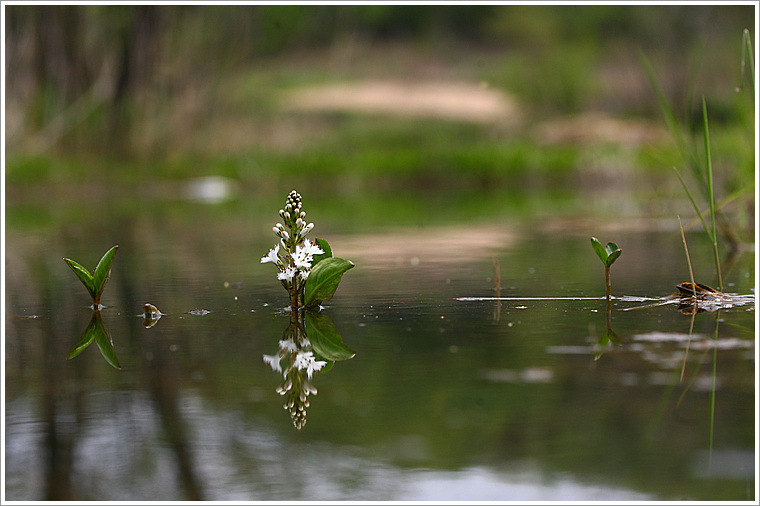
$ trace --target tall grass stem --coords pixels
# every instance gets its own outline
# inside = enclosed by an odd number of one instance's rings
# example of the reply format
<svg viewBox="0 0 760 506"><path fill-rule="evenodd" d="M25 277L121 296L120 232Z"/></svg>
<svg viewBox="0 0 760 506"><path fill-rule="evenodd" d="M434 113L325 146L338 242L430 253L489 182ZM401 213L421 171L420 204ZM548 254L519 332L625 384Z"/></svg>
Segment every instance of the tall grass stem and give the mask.
<svg viewBox="0 0 760 506"><path fill-rule="evenodd" d="M702 98L702 106L704 133L705 154L706 162L706 173L711 222L712 227L710 236L712 240L717 275L718 277L718 289L723 290L723 284L717 242L717 232L715 220L715 207L714 190L710 146L710 138L706 102L704 96Z"/></svg>

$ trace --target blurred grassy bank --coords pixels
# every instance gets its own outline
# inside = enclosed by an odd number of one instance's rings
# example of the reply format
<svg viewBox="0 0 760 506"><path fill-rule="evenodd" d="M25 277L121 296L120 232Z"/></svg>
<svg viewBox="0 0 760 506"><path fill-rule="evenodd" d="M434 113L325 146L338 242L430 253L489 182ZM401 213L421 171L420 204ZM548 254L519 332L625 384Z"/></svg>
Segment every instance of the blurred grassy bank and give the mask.
<svg viewBox="0 0 760 506"><path fill-rule="evenodd" d="M752 22L752 7L682 6L365 6L238 6L232 7L10 6L6 42L9 72L6 119L6 180L10 204L42 187L49 196L58 188L68 196L101 186L125 187L206 176L222 176L238 182L247 196L286 191L293 187L343 194L394 194L400 192L498 192L569 189L599 193L629 188L648 199L684 197L670 167L683 165L637 56L640 50L647 55L690 138L701 139L698 107L704 94L710 111L713 164L722 196L733 194L755 176L753 90L734 91L740 79L741 31ZM351 107L351 97L372 86L395 86L396 97L374 98L376 108ZM341 85L337 103L306 105L296 97L314 96ZM435 109L459 111L490 106L490 114L435 114ZM450 94L431 102L430 86L450 86ZM409 106L414 92L428 109Z"/></svg>

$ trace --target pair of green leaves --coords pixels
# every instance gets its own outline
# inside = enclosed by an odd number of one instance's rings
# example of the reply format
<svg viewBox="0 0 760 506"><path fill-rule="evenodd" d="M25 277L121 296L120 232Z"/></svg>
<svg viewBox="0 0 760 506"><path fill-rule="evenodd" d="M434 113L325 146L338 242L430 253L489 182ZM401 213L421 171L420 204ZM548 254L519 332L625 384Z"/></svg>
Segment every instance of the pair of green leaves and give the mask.
<svg viewBox="0 0 760 506"><path fill-rule="evenodd" d="M94 309L98 309L100 305L100 299L106 283L110 275L111 267L114 257L119 245L115 245L105 253L92 274L85 268L73 260L66 258L63 259L71 268L87 289L92 298Z"/></svg>
<svg viewBox="0 0 760 506"><path fill-rule="evenodd" d="M593 248L597 255L606 267L610 267L622 253L622 251L614 242L609 242L605 248L595 237L591 237L591 243Z"/></svg>
<svg viewBox="0 0 760 506"><path fill-rule="evenodd" d="M318 238L314 242L325 252L318 255L314 255L312 265L311 271L304 287L304 305L309 306L318 305L325 301L331 300L345 272L354 267L354 264L348 260L333 257L331 249L326 240Z"/></svg>

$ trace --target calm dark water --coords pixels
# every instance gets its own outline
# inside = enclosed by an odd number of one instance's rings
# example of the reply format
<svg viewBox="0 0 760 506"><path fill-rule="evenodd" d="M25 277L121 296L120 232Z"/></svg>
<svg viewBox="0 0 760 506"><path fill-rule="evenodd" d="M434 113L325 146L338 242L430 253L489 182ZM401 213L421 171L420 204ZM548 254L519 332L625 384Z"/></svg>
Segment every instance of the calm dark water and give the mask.
<svg viewBox="0 0 760 506"><path fill-rule="evenodd" d="M6 234L5 337L5 491L7 500L581 500L755 500L755 305L689 316L670 306L623 311L647 303L614 299L607 319L602 267L588 243L590 235L617 242L625 251L611 271L614 296L659 297L689 277L677 227L592 224L476 218L464 221L371 230L343 226L339 215L320 221L320 208L305 206L316 223L315 235L329 239L335 254L356 262L323 312L355 355L310 378L318 393L310 395L304 428L297 430L276 389L283 379L261 357L276 354L290 319L279 311L288 301L270 266L258 263L274 242L270 231L280 199L266 212L242 214L234 203L226 207L187 203L124 206L92 219L72 205L59 214L9 206ZM113 243L120 246L103 300L102 323L111 337L122 370L111 368L94 343L76 358L65 359L91 321L88 294L61 259L72 257L90 269ZM726 292L751 293L755 284L754 251L725 259ZM687 236L698 281L714 284L710 250L701 234ZM145 301L167 313L149 329L140 316ZM494 298L494 258L499 262L502 301ZM603 341L609 329L615 342Z"/></svg>

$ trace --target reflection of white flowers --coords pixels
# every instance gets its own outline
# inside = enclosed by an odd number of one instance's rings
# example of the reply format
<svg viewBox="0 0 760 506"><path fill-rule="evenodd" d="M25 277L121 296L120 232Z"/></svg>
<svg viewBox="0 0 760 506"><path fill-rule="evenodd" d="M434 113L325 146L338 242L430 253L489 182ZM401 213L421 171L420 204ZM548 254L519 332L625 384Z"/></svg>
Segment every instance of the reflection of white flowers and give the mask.
<svg viewBox="0 0 760 506"><path fill-rule="evenodd" d="M324 361L316 361L313 355L313 352L309 351L310 352L300 352L298 353L294 362L294 366L299 370L306 370L308 378L310 379L314 371L319 371L328 362Z"/></svg>
<svg viewBox="0 0 760 506"><path fill-rule="evenodd" d="M268 254L261 258L261 263L266 263L271 262L277 264L280 262L278 254L279 254L280 245L278 243L274 248L270 250Z"/></svg>
<svg viewBox="0 0 760 506"><path fill-rule="evenodd" d="M288 340L280 340L279 343L280 349L290 352L297 352L299 349L295 342L291 339L286 339Z"/></svg>
<svg viewBox="0 0 760 506"><path fill-rule="evenodd" d="M264 362L271 366L273 370L279 372L283 372L280 365L280 361L282 357L278 355L268 355L264 354L263 357Z"/></svg>

